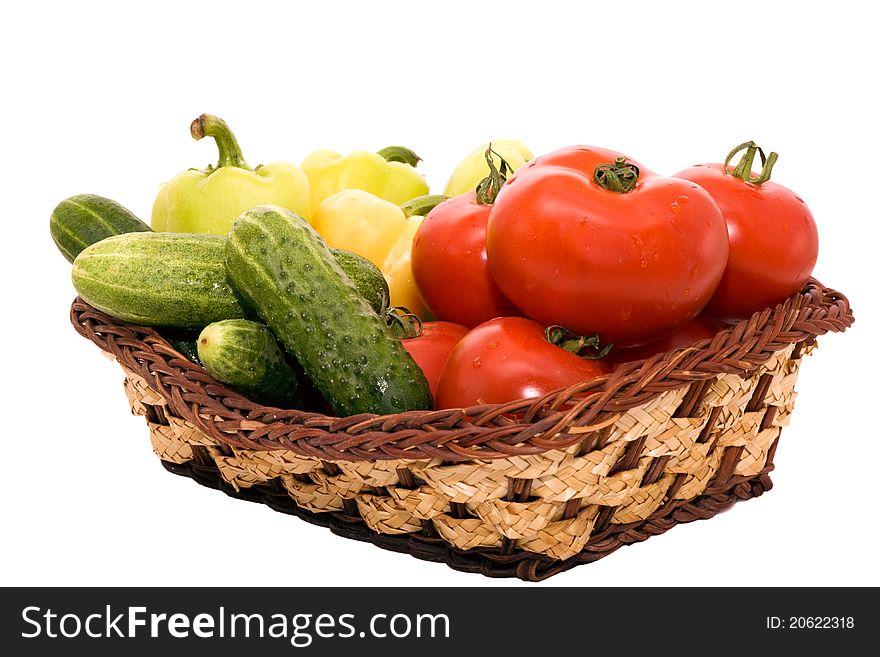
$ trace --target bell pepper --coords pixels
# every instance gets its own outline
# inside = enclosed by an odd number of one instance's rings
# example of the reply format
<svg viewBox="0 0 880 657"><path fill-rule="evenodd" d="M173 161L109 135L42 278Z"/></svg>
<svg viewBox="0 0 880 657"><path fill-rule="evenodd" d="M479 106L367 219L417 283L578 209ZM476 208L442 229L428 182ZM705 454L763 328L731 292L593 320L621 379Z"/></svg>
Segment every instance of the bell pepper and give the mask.
<svg viewBox="0 0 880 657"><path fill-rule="evenodd" d="M226 123L218 117L203 114L191 123L191 136L198 141L206 136L214 138L219 151L219 163L203 170L193 169L180 173L161 187L153 205L151 226L156 231L227 234L235 220L245 211L257 205L266 204L278 205L298 213L308 220L311 215L311 200L308 180L304 172L293 163L279 162L252 168L247 165L237 141Z"/></svg>
<svg viewBox="0 0 880 657"><path fill-rule="evenodd" d="M314 211L329 197L345 189L357 189L369 192L397 206L415 197L428 194L429 188L424 177L414 169L420 158L410 150L402 147L388 147L376 153L365 151L356 151L344 156L330 150L317 150L310 154L301 165L309 180L312 198L312 207Z"/></svg>
<svg viewBox="0 0 880 657"><path fill-rule="evenodd" d="M510 171L514 171L530 161L534 156L530 149L519 140L498 140L481 145L467 156L456 168L452 174L444 190L444 196L452 197L471 192L477 187L479 183L491 173L486 160L486 152L491 147L493 160L496 167L500 169L502 160L506 162Z"/></svg>
<svg viewBox="0 0 880 657"><path fill-rule="evenodd" d="M313 225L329 246L355 252L368 259L381 270L389 285L391 306L401 306L424 318L426 310L414 283L411 267L411 254L412 240L425 215L435 206L446 199L442 196L424 196L412 199L401 207L362 189L346 189L327 198L315 211Z"/></svg>

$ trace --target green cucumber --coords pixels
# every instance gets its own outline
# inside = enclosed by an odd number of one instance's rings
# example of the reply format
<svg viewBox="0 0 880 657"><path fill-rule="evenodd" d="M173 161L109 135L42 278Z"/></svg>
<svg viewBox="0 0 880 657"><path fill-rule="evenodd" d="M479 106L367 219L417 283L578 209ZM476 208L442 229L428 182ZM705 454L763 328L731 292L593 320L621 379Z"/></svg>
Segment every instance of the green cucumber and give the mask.
<svg viewBox="0 0 880 657"><path fill-rule="evenodd" d="M431 396L425 376L399 340L387 330L383 317L374 312L332 255L322 237L300 216L288 210L273 206L258 206L241 215L228 235L226 243L226 266L230 281L272 331L289 354L295 356L309 378L339 416L366 413L386 414L433 407Z"/></svg>
<svg viewBox="0 0 880 657"><path fill-rule="evenodd" d="M300 385L301 376L288 360L271 331L262 323L241 319L232 319L211 323L201 331L197 343L199 359L212 377L223 383L236 387L257 402L284 407L293 407L301 404Z"/></svg>
<svg viewBox="0 0 880 657"><path fill-rule="evenodd" d="M56 206L50 217L50 234L59 250L69 262L73 262L77 255L88 246L110 236L135 232L146 232L152 230L149 226L120 204L110 199L91 194L81 194L66 199Z"/></svg>
<svg viewBox="0 0 880 657"><path fill-rule="evenodd" d="M330 248L330 252L333 254L340 266L378 315L384 315L390 302L390 291L387 281L381 271L368 259L356 253L342 249Z"/></svg>
<svg viewBox="0 0 880 657"><path fill-rule="evenodd" d="M170 233L135 232L106 238L84 249L74 260L71 279L77 292L90 305L118 319L151 326L201 329L212 322L227 319L245 318L252 315L229 283L224 266L224 238L220 236Z"/></svg>

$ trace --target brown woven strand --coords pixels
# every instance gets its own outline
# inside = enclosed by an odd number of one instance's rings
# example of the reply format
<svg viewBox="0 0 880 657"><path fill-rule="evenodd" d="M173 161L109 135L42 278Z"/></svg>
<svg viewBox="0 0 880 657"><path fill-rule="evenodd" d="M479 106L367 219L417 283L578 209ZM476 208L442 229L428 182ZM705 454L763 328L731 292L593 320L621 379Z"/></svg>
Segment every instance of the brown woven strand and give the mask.
<svg viewBox="0 0 880 657"><path fill-rule="evenodd" d="M662 394L723 373L747 376L779 350L830 331L844 331L854 320L846 297L812 280L802 293L691 347L623 366L613 374L555 392L538 399L439 411L416 411L380 416L366 414L342 418L295 410L283 410L259 405L213 380L203 369L183 358L153 329L115 321L78 299L73 302L71 320L76 330L138 375L168 401L171 411L220 443L248 450L288 450L302 456L338 461L359 461L438 458L454 461L496 459L566 448L583 440L585 434L612 423L620 413L651 401Z"/></svg>

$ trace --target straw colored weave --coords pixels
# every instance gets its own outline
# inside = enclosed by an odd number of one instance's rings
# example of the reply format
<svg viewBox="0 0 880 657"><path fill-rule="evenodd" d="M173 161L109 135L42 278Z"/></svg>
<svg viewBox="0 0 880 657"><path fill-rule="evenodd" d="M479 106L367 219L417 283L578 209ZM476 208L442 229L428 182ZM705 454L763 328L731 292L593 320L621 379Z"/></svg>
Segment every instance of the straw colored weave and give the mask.
<svg viewBox="0 0 880 657"><path fill-rule="evenodd" d="M455 410L341 418L261 407L213 381L201 368L182 359L154 330L118 323L77 300L71 312L75 327L121 363L132 411L148 420L154 451L170 469L200 468L219 474L219 485L244 498L272 495L270 505L285 506L278 497L285 494L293 511L361 523L374 536L408 541L413 554L413 540L431 550L445 549L500 564L521 561L514 575L535 580L562 569L553 565L585 562L682 521L710 515L736 499L757 495L770 486L768 477L777 440L792 411L796 377L803 356L813 349L817 334L848 327L853 320L845 297L814 283L803 293L698 345L626 366L611 376L533 400Z"/></svg>

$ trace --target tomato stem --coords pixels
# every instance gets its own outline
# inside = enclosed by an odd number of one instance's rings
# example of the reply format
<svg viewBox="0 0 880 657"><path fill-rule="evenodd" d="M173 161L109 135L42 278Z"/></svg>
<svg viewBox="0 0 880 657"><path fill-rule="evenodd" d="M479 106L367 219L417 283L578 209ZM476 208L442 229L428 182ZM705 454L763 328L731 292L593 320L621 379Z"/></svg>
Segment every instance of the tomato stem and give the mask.
<svg viewBox="0 0 880 657"><path fill-rule="evenodd" d="M512 173L512 169L503 157L492 149L491 143L489 143L485 156L490 173L477 184L476 191L476 199L478 204L485 205L490 205L494 203L501 188L505 183L509 174ZM492 155L497 156L500 162L499 166L496 166Z"/></svg>
<svg viewBox="0 0 880 657"><path fill-rule="evenodd" d="M237 168L250 169L244 158L238 142L229 127L223 119L209 114L203 114L191 122L190 128L191 136L196 140L200 140L206 136L211 137L215 140L219 153L217 168L232 166ZM209 166L209 170L215 169Z"/></svg>
<svg viewBox="0 0 880 657"><path fill-rule="evenodd" d="M627 163L625 157L617 157L613 163L609 163L601 164L594 169L594 182L604 189L617 193L626 193L635 188L638 182L639 173L639 169L635 164Z"/></svg>
<svg viewBox="0 0 880 657"><path fill-rule="evenodd" d="M388 308L385 314L385 319L386 325L394 336L400 339L408 339L418 337L422 334L422 321L418 316L402 306Z"/></svg>
<svg viewBox="0 0 880 657"><path fill-rule="evenodd" d="M580 335L560 325L550 325L545 330L545 339L552 344L578 356L590 360L596 360L606 357L614 345L610 344L600 347L600 340L598 334L587 336Z"/></svg>
<svg viewBox="0 0 880 657"><path fill-rule="evenodd" d="M778 153L772 152L766 157L763 150L752 141L748 141L741 144L732 149L725 160L723 170L727 174L758 186L770 179L773 168L778 158ZM760 156L762 167L758 175L752 174L752 167L756 153ZM730 163L736 154L744 149L745 152L735 167L731 170Z"/></svg>
<svg viewBox="0 0 880 657"><path fill-rule="evenodd" d="M376 152L388 162L399 162L407 164L415 168L422 159L417 154L410 149L402 146L389 146Z"/></svg>

